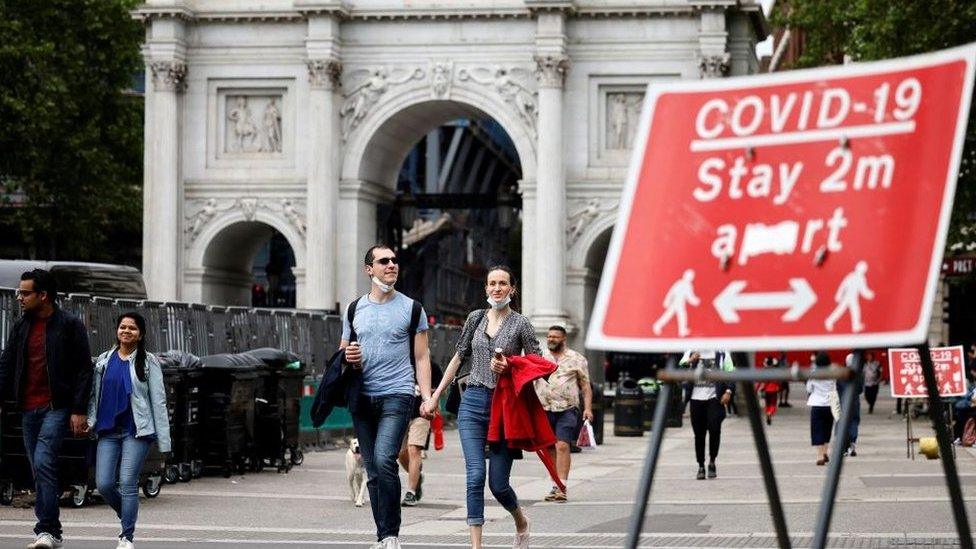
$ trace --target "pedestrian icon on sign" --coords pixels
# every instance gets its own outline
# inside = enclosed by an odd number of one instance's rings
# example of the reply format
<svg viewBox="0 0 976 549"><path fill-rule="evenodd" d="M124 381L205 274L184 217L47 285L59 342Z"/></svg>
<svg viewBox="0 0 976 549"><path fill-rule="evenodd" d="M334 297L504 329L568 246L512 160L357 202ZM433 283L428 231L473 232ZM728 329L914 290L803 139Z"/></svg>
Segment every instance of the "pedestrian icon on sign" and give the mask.
<svg viewBox="0 0 976 549"><path fill-rule="evenodd" d="M835 324L845 312L849 312L851 320L852 331L856 333L863 331L865 327L861 319L860 299L873 300L875 296L874 292L867 285L866 273L868 269L868 263L862 260L857 263L854 270L845 276L838 288L835 295L837 306L825 321L825 327L827 331L833 331Z"/></svg>
<svg viewBox="0 0 976 549"><path fill-rule="evenodd" d="M692 283L696 273L691 269L687 269L679 280L674 283L668 291L663 302L665 311L653 326L653 333L660 336L662 329L677 315L679 337L685 337L691 334L688 327L686 306L689 304L693 306L700 306L700 299L695 295Z"/></svg>

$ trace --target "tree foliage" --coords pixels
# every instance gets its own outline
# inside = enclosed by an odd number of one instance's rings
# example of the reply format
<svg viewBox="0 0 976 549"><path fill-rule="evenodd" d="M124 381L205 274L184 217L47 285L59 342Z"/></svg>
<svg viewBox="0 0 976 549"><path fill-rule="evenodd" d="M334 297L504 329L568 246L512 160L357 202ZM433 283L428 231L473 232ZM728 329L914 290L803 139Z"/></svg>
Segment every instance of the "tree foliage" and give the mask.
<svg viewBox="0 0 976 549"><path fill-rule="evenodd" d="M789 0L778 2L772 20L773 24L794 29L802 42L802 53L795 67L807 67L843 63L845 54L855 61L886 59L940 50L976 41L976 0ZM948 244L952 251L976 241L976 109L971 109L956 194Z"/></svg>
<svg viewBox="0 0 976 549"><path fill-rule="evenodd" d="M46 259L112 259L117 245L112 235L138 232L141 226L142 98L125 93L142 66L139 49L143 37L141 24L129 16L136 0L0 0L0 180L4 231L18 233L4 238L20 239L27 253Z"/></svg>

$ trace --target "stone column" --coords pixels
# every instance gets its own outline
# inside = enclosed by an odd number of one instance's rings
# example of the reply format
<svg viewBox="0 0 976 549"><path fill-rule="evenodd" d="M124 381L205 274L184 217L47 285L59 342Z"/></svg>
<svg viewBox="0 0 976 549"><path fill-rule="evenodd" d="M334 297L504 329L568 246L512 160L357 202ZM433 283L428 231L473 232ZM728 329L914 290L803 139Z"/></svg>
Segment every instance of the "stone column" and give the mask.
<svg viewBox="0 0 976 549"><path fill-rule="evenodd" d="M179 95L184 89L187 69L185 63L175 60L156 60L149 63L149 68L152 74L153 92L150 96L152 113L152 128L147 128L148 141L145 146L150 149L152 160L146 179L148 190L144 196L145 218L148 222L144 228L144 253L143 270L150 299L164 301L180 299L181 271L180 235L182 223L179 204L180 200L179 113L178 107Z"/></svg>
<svg viewBox="0 0 976 549"><path fill-rule="evenodd" d="M313 59L307 61L310 85L309 98L309 159L307 179L307 216L305 292L302 307L316 309L329 309L334 307L336 302L336 237L337 209L339 200L340 124L336 95L342 66L338 61L330 59Z"/></svg>
<svg viewBox="0 0 976 549"><path fill-rule="evenodd" d="M699 74L702 79L724 77L729 71L731 55L727 52L728 34L725 9L703 9L700 16L699 38Z"/></svg>
<svg viewBox="0 0 976 549"><path fill-rule="evenodd" d="M564 56L552 55L536 56L538 83L538 125L537 164L535 212L536 244L535 255L539 260L534 271L533 322L538 330L553 324L566 324L568 320L564 304L564 288L566 267L565 224L566 220L565 173L563 153L562 126L563 85L568 66L568 59Z"/></svg>

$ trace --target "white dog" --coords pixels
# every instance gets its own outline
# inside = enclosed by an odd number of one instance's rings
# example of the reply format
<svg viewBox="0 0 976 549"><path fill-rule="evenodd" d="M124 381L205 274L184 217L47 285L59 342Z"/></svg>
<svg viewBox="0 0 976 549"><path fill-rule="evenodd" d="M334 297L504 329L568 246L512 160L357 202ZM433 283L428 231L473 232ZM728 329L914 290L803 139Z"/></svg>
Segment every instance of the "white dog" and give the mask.
<svg viewBox="0 0 976 549"><path fill-rule="evenodd" d="M360 449L358 439L352 438L350 442L345 459L345 466L347 479L352 499L357 507L362 507L364 503L364 499L366 488L366 474Z"/></svg>

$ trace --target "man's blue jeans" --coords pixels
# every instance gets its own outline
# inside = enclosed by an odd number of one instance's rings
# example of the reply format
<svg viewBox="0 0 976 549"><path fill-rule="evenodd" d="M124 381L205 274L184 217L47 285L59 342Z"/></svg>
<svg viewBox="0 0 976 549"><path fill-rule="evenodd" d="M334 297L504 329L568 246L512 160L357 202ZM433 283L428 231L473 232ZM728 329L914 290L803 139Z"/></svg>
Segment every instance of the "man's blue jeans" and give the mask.
<svg viewBox="0 0 976 549"><path fill-rule="evenodd" d="M122 536L132 542L138 514L139 498L138 494L140 473L151 443L148 439L139 439L122 430L116 430L108 433L100 434L97 445L96 472L96 485L99 492L121 520Z"/></svg>
<svg viewBox="0 0 976 549"><path fill-rule="evenodd" d="M377 541L388 537L398 537L401 522L400 505L400 483L397 457L411 417L415 400L414 395L391 395L370 397L364 394L359 396L357 408L352 415L355 429L368 478L367 487L374 520L377 528Z"/></svg>
<svg viewBox="0 0 976 549"><path fill-rule="evenodd" d="M493 389L477 386L469 386L463 393L458 413L457 421L460 440L465 462L466 476L467 525L484 525L484 488L487 473L489 487L496 500L509 512L514 512L519 506L516 494L510 484L510 478L514 455L502 445L492 445L487 453L488 463L487 471L485 462L486 456L485 449L490 418Z"/></svg>
<svg viewBox="0 0 976 549"><path fill-rule="evenodd" d="M23 413L22 423L25 448L33 472L36 493L35 512L37 522L34 530L35 534L48 533L60 539L62 535L62 526L59 519L59 501L60 493L58 475L58 458L61 446L67 431L70 415L69 408L51 409L49 405Z"/></svg>

